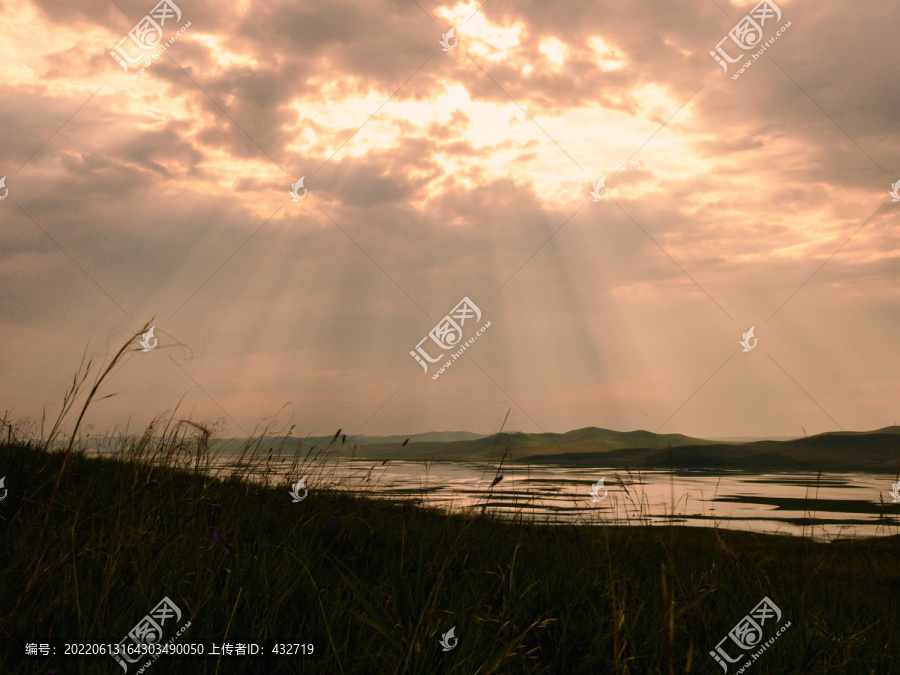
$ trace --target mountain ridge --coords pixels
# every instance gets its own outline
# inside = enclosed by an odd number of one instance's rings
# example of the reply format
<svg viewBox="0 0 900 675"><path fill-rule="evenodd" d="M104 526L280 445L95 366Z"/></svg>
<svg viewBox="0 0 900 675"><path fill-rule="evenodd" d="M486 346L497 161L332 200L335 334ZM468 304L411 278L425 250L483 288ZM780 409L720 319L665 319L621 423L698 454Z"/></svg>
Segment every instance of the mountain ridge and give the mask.
<svg viewBox="0 0 900 675"><path fill-rule="evenodd" d="M551 464L606 467L720 469L784 469L863 470L883 472L900 472L900 425L875 430L830 432L786 440L762 440L747 442L725 442L696 438L680 434L659 434L641 429L624 432L594 427L586 427L562 433L547 432L537 433L507 432L482 436L468 432L429 432L407 436L398 435L382 437L374 436L283 437L267 438L264 443L266 447L283 447L285 451L332 448L338 456L380 460L497 462L505 455L505 462L517 464ZM240 439L229 439L223 443L229 450L240 446ZM455 440L434 440L441 437Z"/></svg>

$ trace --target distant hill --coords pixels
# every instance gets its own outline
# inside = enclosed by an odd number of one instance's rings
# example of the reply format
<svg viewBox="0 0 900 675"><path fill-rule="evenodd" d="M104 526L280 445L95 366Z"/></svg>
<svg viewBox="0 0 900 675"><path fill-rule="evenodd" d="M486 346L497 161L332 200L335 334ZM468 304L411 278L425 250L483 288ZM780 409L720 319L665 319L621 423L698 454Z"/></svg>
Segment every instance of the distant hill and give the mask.
<svg viewBox="0 0 900 675"><path fill-rule="evenodd" d="M895 473L900 469L900 427L893 426L878 430L863 432L835 432L784 441L767 440L740 444L706 443L699 445L685 444L671 449L654 447L637 447L600 452L558 454L550 452L521 457L522 462L563 464L576 466L623 466L627 462L630 467L643 468L742 469L799 469L837 471L867 471Z"/></svg>
<svg viewBox="0 0 900 675"><path fill-rule="evenodd" d="M799 437L797 436L781 436L759 437L711 437L707 440L718 443L744 443L768 440L774 440L778 441L793 440Z"/></svg>
<svg viewBox="0 0 900 675"><path fill-rule="evenodd" d="M786 440L766 440L741 443L706 440L677 434L658 434L642 430L626 432L590 427L562 433L505 433L482 436L468 432L431 432L408 436L348 436L343 444L340 436L332 447L333 436L324 437L290 438L279 437L267 439L262 445L267 448L283 446L286 452L330 447L339 455L378 460L447 461L498 462L505 451L510 449L505 462L573 466L622 468L626 465L635 468L651 468L785 470L869 471L883 473L896 473L900 464L900 425L863 432L836 432ZM240 439L229 439L219 443L218 448L236 452L245 442ZM406 446L401 445L406 438L410 439Z"/></svg>
<svg viewBox="0 0 900 675"><path fill-rule="evenodd" d="M510 450L508 457L516 461L529 456L548 456L605 452L635 447L656 448L678 447L684 445L704 445L713 442L676 434L656 434L646 431L621 432L593 427L589 427L560 434L552 433L527 434L523 433L509 433L495 434L474 439L443 442L438 444L411 440L405 447L401 447L401 442L379 444L375 446L359 447L357 455L383 459L393 459L475 461L497 461L506 449Z"/></svg>
<svg viewBox="0 0 900 675"><path fill-rule="evenodd" d="M463 431L447 431L443 432L430 432L408 435L376 436L341 434L337 436L303 437L304 438L279 436L266 438L261 447L270 448L283 447L286 452L293 452L299 444L303 449L314 447L323 448L329 446L334 439L334 449L342 449L348 453L353 450L359 455L369 451L381 452L382 446L386 446L400 448L405 440L410 439L404 450L414 445L424 448L432 448L437 444L472 441L484 438L484 435ZM232 453L239 452L247 440L238 437L217 441L217 449Z"/></svg>
<svg viewBox="0 0 900 675"><path fill-rule="evenodd" d="M354 436L348 436L348 440L352 439L359 443L367 445L379 445L401 443L408 438L411 443L415 442L430 443L444 443L448 442L476 440L484 437L486 435L462 431L447 431L445 432L429 432L411 435L377 436L358 435Z"/></svg>

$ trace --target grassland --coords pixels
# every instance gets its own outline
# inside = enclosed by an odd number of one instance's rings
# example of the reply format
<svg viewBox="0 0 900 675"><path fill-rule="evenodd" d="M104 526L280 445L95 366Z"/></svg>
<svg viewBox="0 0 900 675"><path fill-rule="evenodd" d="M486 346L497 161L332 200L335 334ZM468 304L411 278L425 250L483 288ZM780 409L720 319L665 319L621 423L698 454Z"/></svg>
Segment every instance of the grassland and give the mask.
<svg viewBox="0 0 900 675"><path fill-rule="evenodd" d="M685 527L558 526L504 521L482 514L454 515L374 499L361 492L317 488L295 504L284 489L234 477L211 479L197 466L198 439L169 434L152 448L135 443L117 458L91 458L75 450L50 452L33 444L4 444L0 451L10 493L0 505L0 630L3 673L70 673L123 672L111 657L74 660L20 656L28 642L117 642L165 595L179 605L192 623L180 642L275 642L314 644L314 655L285 658L220 657L200 660L163 655L150 670L162 673L598 673L721 672L708 653L746 613L767 595L793 624L749 669L761 673L900 673L900 623L894 606L900 590L900 538L820 545L804 539ZM454 625L458 645L444 653L437 640ZM163 441L171 452L158 454Z"/></svg>

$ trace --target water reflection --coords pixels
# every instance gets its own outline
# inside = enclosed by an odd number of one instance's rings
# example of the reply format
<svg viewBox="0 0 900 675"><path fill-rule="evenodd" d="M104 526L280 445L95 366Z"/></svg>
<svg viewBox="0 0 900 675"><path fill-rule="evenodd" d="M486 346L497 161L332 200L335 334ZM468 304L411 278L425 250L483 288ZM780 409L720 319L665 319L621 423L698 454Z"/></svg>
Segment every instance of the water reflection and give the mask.
<svg viewBox="0 0 900 675"><path fill-rule="evenodd" d="M819 540L900 534L900 504L890 503L890 477L857 473L812 475L793 473L748 474L743 472L651 471L630 474L619 471L549 466L504 466L501 481L491 488L497 467L473 463L431 463L392 461L383 467L380 462L361 460L338 460L329 473L349 486L356 486L376 496L406 500L456 511L477 508L506 517L521 516L544 522L604 523L608 524L669 523L722 527L766 533L778 533L811 536ZM605 475L606 498L599 502L592 499L592 485ZM353 480L366 475L370 480L361 484ZM883 516L879 495L884 499Z"/></svg>

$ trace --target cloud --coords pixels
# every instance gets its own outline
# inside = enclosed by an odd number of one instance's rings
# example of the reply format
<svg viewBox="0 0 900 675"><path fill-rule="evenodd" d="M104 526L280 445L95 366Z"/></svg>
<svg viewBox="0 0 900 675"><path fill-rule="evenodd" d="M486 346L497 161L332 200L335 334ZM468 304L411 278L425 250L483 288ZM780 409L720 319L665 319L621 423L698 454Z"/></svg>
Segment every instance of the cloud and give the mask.
<svg viewBox="0 0 900 675"><path fill-rule="evenodd" d="M11 9L3 30L11 58L0 102L0 176L7 175L10 197L0 203L0 346L10 359L0 394L27 415L60 396L85 347L102 353L154 316L163 349L134 356L118 375L122 394L96 410L95 426L114 425L139 410L151 417L186 393L197 415L227 416L233 433L286 404L306 433L365 424L364 433L412 433L436 429L496 430L501 398L513 409L511 424L527 431L585 427L648 428L700 436L780 435L827 430L886 426L899 395L891 338L897 327L898 215L886 192L897 179L896 78L890 25L900 8L778 3L791 27L735 81L708 54L752 6L687 2L462 4L431 9L393 2L181 3L182 23L163 27L166 41L187 21L192 25L135 81L108 54L154 4L90 2L64 6L33 0ZM479 303L493 327L437 382L424 375L408 352L465 295ZM736 341L755 324L760 348L744 355ZM593 203L586 190L604 176L610 198ZM293 204L286 191L303 175L309 194ZM443 53L438 40L454 25L459 45Z"/></svg>

